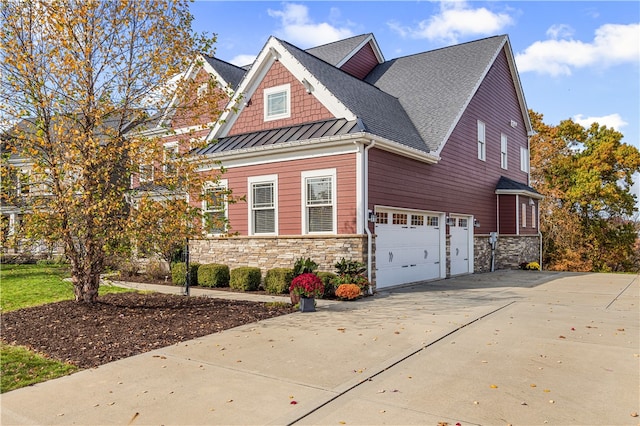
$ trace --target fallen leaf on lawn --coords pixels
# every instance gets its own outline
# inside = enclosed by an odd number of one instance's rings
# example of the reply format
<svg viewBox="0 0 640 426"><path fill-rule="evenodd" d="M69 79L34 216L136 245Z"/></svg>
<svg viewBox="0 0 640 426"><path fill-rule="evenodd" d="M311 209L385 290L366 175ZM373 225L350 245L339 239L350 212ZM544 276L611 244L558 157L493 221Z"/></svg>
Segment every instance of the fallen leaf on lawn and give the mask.
<svg viewBox="0 0 640 426"><path fill-rule="evenodd" d="M495 389L499 388L498 387L497 385L493 384L492 385L491 383L490 388Z"/></svg>
<svg viewBox="0 0 640 426"><path fill-rule="evenodd" d="M291 401L290 402L291 405L296 405L297 403L297 401L293 400Z"/></svg>

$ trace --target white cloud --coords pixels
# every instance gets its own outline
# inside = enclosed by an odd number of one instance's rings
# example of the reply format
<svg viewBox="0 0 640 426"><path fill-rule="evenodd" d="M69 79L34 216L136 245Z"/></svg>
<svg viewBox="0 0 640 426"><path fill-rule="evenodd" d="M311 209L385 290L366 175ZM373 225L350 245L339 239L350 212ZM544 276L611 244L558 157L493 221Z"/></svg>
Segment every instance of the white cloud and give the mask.
<svg viewBox="0 0 640 426"><path fill-rule="evenodd" d="M546 33L550 38L554 39L571 37L574 33L574 29L570 26L565 24L557 24L552 26L548 29Z"/></svg>
<svg viewBox="0 0 640 426"><path fill-rule="evenodd" d="M593 41L588 43L572 39L571 34L565 33L566 26L554 26L547 31L547 35L562 37L560 40L555 38L543 41L537 41L516 56L516 61L520 72L533 71L554 76L565 75L571 75L574 69L588 67L597 67L606 68L618 64L640 62L640 24L619 25L615 24L606 24L596 29Z"/></svg>
<svg viewBox="0 0 640 426"><path fill-rule="evenodd" d="M457 43L462 37L494 35L501 32L506 27L514 23L511 16L505 13L497 13L484 8L472 8L464 1L441 1L440 6L440 13L418 23L416 27L403 26L394 21L388 22L388 27L403 37L422 38L434 41L444 41L450 43Z"/></svg>
<svg viewBox="0 0 640 426"><path fill-rule="evenodd" d="M305 48L316 46L332 42L353 36L352 32L349 28L345 27L340 28L326 22L316 23L310 18L308 7L304 5L287 3L282 10L268 10L269 16L280 19L281 28L275 33L287 41ZM332 7L330 12L333 17L339 16L339 11Z"/></svg>
<svg viewBox="0 0 640 426"><path fill-rule="evenodd" d="M629 124L622 119L622 118L618 113L614 113L609 115L597 117L585 117L584 118L582 114L578 114L573 117L573 121L577 123L586 128L590 127L592 123L597 123L601 126L605 126L620 131L622 127L623 127Z"/></svg>
<svg viewBox="0 0 640 426"><path fill-rule="evenodd" d="M256 55L245 54L241 54L236 56L228 62L238 66L243 66L252 64L255 60L256 59Z"/></svg>

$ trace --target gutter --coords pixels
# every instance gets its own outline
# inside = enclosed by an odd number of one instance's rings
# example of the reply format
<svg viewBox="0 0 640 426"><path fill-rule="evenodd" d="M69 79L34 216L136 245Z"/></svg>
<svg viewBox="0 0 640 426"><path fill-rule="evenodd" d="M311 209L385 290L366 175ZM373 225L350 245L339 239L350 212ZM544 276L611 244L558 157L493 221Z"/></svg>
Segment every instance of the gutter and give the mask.
<svg viewBox="0 0 640 426"><path fill-rule="evenodd" d="M369 282L369 294L373 294L373 288L371 284L372 280L372 235L369 228L368 201L368 151L376 145L376 141L371 139L371 143L365 147L363 158L363 178L364 190L363 199L364 209L363 207L364 220L363 224L364 230L367 235L367 278Z"/></svg>

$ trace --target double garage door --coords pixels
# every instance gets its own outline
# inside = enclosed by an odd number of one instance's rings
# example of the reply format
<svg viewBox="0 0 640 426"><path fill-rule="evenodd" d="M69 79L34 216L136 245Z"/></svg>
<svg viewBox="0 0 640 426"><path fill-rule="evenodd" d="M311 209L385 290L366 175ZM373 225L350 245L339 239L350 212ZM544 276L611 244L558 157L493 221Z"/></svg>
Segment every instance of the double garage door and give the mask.
<svg viewBox="0 0 640 426"><path fill-rule="evenodd" d="M421 212L383 208L376 208L376 288L383 288L413 282L447 277L446 229L445 214L437 212ZM450 268L449 275L455 275L473 272L473 238L472 217L452 215L449 221L450 244L449 251Z"/></svg>
<svg viewBox="0 0 640 426"><path fill-rule="evenodd" d="M440 213L421 212L386 209L376 209L376 288L381 288L418 281L440 278L444 278L446 274L444 249L445 233L444 214Z"/></svg>

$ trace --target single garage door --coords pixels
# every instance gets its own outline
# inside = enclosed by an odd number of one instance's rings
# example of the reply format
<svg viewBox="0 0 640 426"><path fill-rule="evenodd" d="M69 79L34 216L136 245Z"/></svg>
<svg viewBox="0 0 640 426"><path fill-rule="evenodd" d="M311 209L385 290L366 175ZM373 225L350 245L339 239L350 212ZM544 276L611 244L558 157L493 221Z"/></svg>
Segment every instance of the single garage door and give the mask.
<svg viewBox="0 0 640 426"><path fill-rule="evenodd" d="M461 217L451 216L452 221L449 227L450 239L450 275L455 275L464 274L472 272L473 260L473 248L472 244L473 238L472 227L470 223L472 219L469 217Z"/></svg>
<svg viewBox="0 0 640 426"><path fill-rule="evenodd" d="M419 212L396 210L376 210L376 288L381 288L413 282L438 278L442 277L441 268L442 255L441 251L444 234L441 230L443 215L438 213Z"/></svg>

